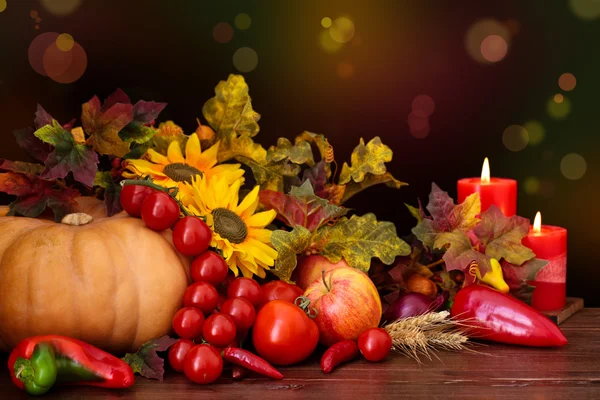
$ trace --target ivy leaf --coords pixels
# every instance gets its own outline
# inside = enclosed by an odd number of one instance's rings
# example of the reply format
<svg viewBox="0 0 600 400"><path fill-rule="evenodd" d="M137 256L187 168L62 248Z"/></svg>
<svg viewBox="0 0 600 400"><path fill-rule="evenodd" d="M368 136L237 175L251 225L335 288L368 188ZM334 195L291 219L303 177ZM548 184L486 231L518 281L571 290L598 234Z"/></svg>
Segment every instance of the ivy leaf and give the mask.
<svg viewBox="0 0 600 400"><path fill-rule="evenodd" d="M260 200L264 207L268 210L274 209L278 214L278 218L290 227L302 226L313 232L330 221L347 213L347 209L331 204L326 200L315 195L312 187L309 181L307 181L299 187L293 187L289 195L276 191L266 190L259 192Z"/></svg>
<svg viewBox="0 0 600 400"><path fill-rule="evenodd" d="M412 231L418 239L422 241L424 245L431 248L440 234L453 231L467 232L476 226L479 221L478 216L481 210L481 205L479 193L475 193L466 198L464 202L456 206L453 200L447 193L443 191L433 182L427 210L431 213L432 219L424 218Z"/></svg>
<svg viewBox="0 0 600 400"><path fill-rule="evenodd" d="M529 284L529 282L535 280L536 276L540 270L548 264L548 261L535 258L519 266L504 261L501 263L504 280L508 285L510 289L510 293L515 297L531 305L531 297L535 287Z"/></svg>
<svg viewBox="0 0 600 400"><path fill-rule="evenodd" d="M272 162L277 162L288 161L299 165L306 164L310 166L314 165L313 153L310 144L306 142L300 142L294 145L286 138L280 137L277 142L277 146L271 146L267 153L267 161Z"/></svg>
<svg viewBox="0 0 600 400"><path fill-rule="evenodd" d="M369 270L372 258L379 258L385 265L391 265L397 256L404 256L412 253L409 245L398 237L393 222L378 222L374 214L370 213L363 216L353 216L349 219L341 218L335 226L325 226L318 231L315 241L323 245L321 254L334 263L339 262L342 258L351 266L365 272Z"/></svg>
<svg viewBox="0 0 600 400"><path fill-rule="evenodd" d="M122 157L129 152L129 144L120 138L119 132L133 120L133 116L132 112L133 108L132 104L117 103L110 105L114 100L105 102L105 106L101 107L99 98L95 96L88 102L83 104L81 120L85 131L90 135L89 142L97 152L101 154Z"/></svg>
<svg viewBox="0 0 600 400"><path fill-rule="evenodd" d="M94 186L101 186L104 190L104 200L106 207L108 216L112 216L120 212L122 209L120 202L120 195L122 188L120 184L114 182L110 171L99 171L96 175L94 182Z"/></svg>
<svg viewBox="0 0 600 400"><path fill-rule="evenodd" d="M30 128L21 129L13 131L13 135L15 136L17 144L27 152L31 156L38 161L44 162L52 150L51 146L43 142L34 135L34 129Z"/></svg>
<svg viewBox="0 0 600 400"><path fill-rule="evenodd" d="M517 265L521 265L527 261L532 259L536 256L532 251L521 243L523 238L528 234L530 226L530 220L518 216L506 217L499 208L494 205L481 214L481 221L473 231L475 235L480 241L485 250L485 254L489 257L499 260L503 259L510 263Z"/></svg>
<svg viewBox="0 0 600 400"><path fill-rule="evenodd" d="M386 168L385 163L392 161L393 153L391 149L382 143L380 137L375 137L365 145L363 138L360 139L360 143L354 150L351 156L351 166L344 162L340 175L339 184L345 184L351 181L359 183L363 181L367 174L382 175L386 172Z"/></svg>
<svg viewBox="0 0 600 400"><path fill-rule="evenodd" d="M172 121L167 121L159 124L158 131L152 138L152 146L154 150L162 154L167 154L169 144L173 141L177 141L180 145L182 151L184 151L188 138L184 133L182 129Z"/></svg>
<svg viewBox="0 0 600 400"><path fill-rule="evenodd" d="M47 158L45 162L46 169L42 172L41 177L45 179L59 179L64 178L69 172L73 172L74 179L84 184L91 187L97 170L98 156L91 148L85 145L76 143L72 134L61 127L55 119L51 125L47 125L39 129L35 132L35 136L45 142L54 146L54 150Z"/></svg>
<svg viewBox="0 0 600 400"><path fill-rule="evenodd" d="M384 184L390 188L399 189L404 186L409 185L394 178L390 173L387 172L380 175L376 175L370 174L366 175L362 181L358 182L351 181L346 184L345 191L342 199L340 204L343 204L355 195L364 190L372 186L380 184Z"/></svg>
<svg viewBox="0 0 600 400"><path fill-rule="evenodd" d="M34 164L25 162L17 161L13 161L2 159L0 159L0 170L10 171L27 175L32 176L36 176L40 174L44 170L44 166L39 164Z"/></svg>
<svg viewBox="0 0 600 400"><path fill-rule="evenodd" d="M167 350L179 340L171 338L168 336L163 336L161 338L144 343L136 353L128 353L121 359L131 366L134 373L137 373L148 379L154 379L162 381L164 376L164 360L158 356L157 352L162 352Z"/></svg>
<svg viewBox="0 0 600 400"><path fill-rule="evenodd" d="M278 278L287 282L291 282L291 277L293 272L297 265L297 255L303 252L307 249L311 242L312 235L310 231L301 226L297 226L290 232L279 230L275 230L271 236L271 242L278 253L278 257L275 261L275 268L271 270Z"/></svg>
<svg viewBox="0 0 600 400"><path fill-rule="evenodd" d="M214 130L218 139L227 142L241 135L252 137L256 135L259 131L259 127L258 122L261 116L253 110L249 93L249 89L242 75L230 74L227 81L222 81L215 87L215 96L207 101L204 105L202 111L205 118L209 124Z"/></svg>

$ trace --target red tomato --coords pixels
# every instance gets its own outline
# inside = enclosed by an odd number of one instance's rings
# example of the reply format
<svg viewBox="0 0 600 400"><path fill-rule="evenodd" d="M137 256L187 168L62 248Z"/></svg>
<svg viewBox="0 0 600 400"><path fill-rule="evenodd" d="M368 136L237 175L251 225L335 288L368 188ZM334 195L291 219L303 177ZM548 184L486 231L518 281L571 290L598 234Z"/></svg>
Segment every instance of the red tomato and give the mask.
<svg viewBox="0 0 600 400"><path fill-rule="evenodd" d="M231 343L236 337L236 324L231 316L220 313L216 313L207 318L202 329L202 336L205 341L216 347L225 347Z"/></svg>
<svg viewBox="0 0 600 400"><path fill-rule="evenodd" d="M173 243L176 249L185 256L196 256L202 254L207 250L211 242L212 236L212 232L205 222L199 218L194 216L186 216L178 221L173 228Z"/></svg>
<svg viewBox="0 0 600 400"><path fill-rule="evenodd" d="M195 258L192 263L190 269L192 280L196 282L204 281L216 286L223 282L227 276L228 272L228 267L224 259L216 253L211 251L207 251Z"/></svg>
<svg viewBox="0 0 600 400"><path fill-rule="evenodd" d="M208 384L217 380L221 375L223 368L223 360L217 349L207 344L202 344L192 348L188 353L184 362L184 372L187 378L191 381L198 384Z"/></svg>
<svg viewBox="0 0 600 400"><path fill-rule="evenodd" d="M186 339L178 339L180 340L169 348L168 356L169 362L171 366L175 371L179 372L183 372L184 366L184 361L186 356L190 349L196 345L190 340Z"/></svg>
<svg viewBox="0 0 600 400"><path fill-rule="evenodd" d="M141 213L142 220L143 220L147 227L156 231L161 231L172 227L176 223L179 218L180 210L177 204L169 195L164 192L157 191L147 196L142 204Z"/></svg>
<svg viewBox="0 0 600 400"><path fill-rule="evenodd" d="M177 335L185 339L193 339L199 337L202 332L204 321L204 315L199 309L192 307L184 307L177 311L173 319L173 328Z"/></svg>
<svg viewBox="0 0 600 400"><path fill-rule="evenodd" d="M293 303L298 297L303 295L304 291L300 287L283 281L278 280L269 282L261 286L261 306L273 300L278 300L276 299L287 301Z"/></svg>
<svg viewBox="0 0 600 400"><path fill-rule="evenodd" d="M148 196L154 192L154 189L146 186L136 185L127 185L121 190L120 197L120 202L123 209L130 215L137 218L141 217L141 211L142 205L144 201Z"/></svg>
<svg viewBox="0 0 600 400"><path fill-rule="evenodd" d="M358 346L360 351L367 361L377 362L386 358L390 351L392 346L392 340L387 331L381 328L371 328L364 331L358 338Z"/></svg>
<svg viewBox="0 0 600 400"><path fill-rule="evenodd" d="M319 340L319 331L315 322L307 316L305 312L294 304L281 300L275 300L266 304L257 314L252 332L253 343L258 354L270 363L280 365L290 365L298 363L309 357L315 349Z"/></svg>
<svg viewBox="0 0 600 400"><path fill-rule="evenodd" d="M251 303L245 298L237 297L239 298L229 298L220 308L221 313L231 316L235 323L237 332L244 332L251 328L255 320L256 312Z"/></svg>
<svg viewBox="0 0 600 400"><path fill-rule="evenodd" d="M211 313L218 305L219 296L215 288L211 284L204 282L195 282L186 289L183 299L183 305L186 307L194 307L200 310L205 315Z"/></svg>
<svg viewBox="0 0 600 400"><path fill-rule="evenodd" d="M250 301L253 306L257 306L261 300L261 291L260 286L255 280L248 278L243 277L234 279L228 287L227 293L228 298L242 297Z"/></svg>

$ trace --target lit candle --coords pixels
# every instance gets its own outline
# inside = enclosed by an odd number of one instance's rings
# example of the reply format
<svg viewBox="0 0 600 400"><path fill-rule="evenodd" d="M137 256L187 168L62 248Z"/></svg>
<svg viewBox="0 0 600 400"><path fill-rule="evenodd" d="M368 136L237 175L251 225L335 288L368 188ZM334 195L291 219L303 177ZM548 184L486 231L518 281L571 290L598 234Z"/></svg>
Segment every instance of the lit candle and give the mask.
<svg viewBox="0 0 600 400"><path fill-rule="evenodd" d="M481 202L481 212L486 211L490 206L495 204L506 216L512 216L516 214L517 200L517 181L512 179L496 178L490 176L489 159L485 158L480 178L466 178L458 181L458 202L461 203L470 195L479 191Z"/></svg>
<svg viewBox="0 0 600 400"><path fill-rule="evenodd" d="M547 260L548 264L538 272L536 278L531 284L536 287L533 293L532 300L532 306L537 309L543 311L553 310L563 308L566 302L566 277L567 255L567 230L561 227L542 225L541 213L539 211L535 218L533 226L530 230L529 234L523 239L523 245L527 246L535 253L537 258Z"/></svg>

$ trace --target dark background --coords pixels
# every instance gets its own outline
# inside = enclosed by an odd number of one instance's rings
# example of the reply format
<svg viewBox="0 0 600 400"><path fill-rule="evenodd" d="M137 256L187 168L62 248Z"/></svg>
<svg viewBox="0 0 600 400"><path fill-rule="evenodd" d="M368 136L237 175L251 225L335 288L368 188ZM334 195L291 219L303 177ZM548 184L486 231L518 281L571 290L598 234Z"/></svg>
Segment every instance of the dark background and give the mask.
<svg viewBox="0 0 600 400"><path fill-rule="evenodd" d="M411 185L397 192L384 187L371 189L350 202L358 212L375 211L380 219L394 221L401 233L408 233L414 222L402 204L427 198L432 180L455 196L456 179L479 175L483 158L490 157L493 176L513 177L519 181L519 214L532 219L537 210L542 210L545 223L566 227L569 231L568 295L585 297L587 305L600 305L593 291L597 288L598 248L600 241L598 194L599 158L600 20L580 18L571 6L594 13L594 0L552 1L545 0L461 1L334 1L130 0L81 0L76 10L62 17L51 13L39 0L7 0L7 7L0 15L0 158L26 159L13 140L12 130L30 125L38 102L63 123L80 114L80 105L96 94L103 98L120 86L133 98L169 102L160 120L173 120L189 132L194 131L204 101L211 97L218 81L237 71L232 62L233 53L240 47L251 47L259 55L258 67L244 75L250 87L254 107L262 116L257 140L267 147L280 136L292 137L304 130L326 134L335 147L338 163L347 158L361 136L366 140L379 135L396 153L389 170ZM69 33L87 51L87 71L74 83L64 85L36 73L28 62L28 46L42 32ZM471 58L464 45L469 27L487 17L513 27L506 57L497 63L484 64ZM357 28L353 41L334 54L325 53L318 43L322 17L348 16ZM543 142L516 152L506 149L501 138L509 125L522 125L531 120L539 121L546 132ZM437 108L430 118L431 133L423 140L411 136L407 120L413 98L421 93L432 97ZM587 162L587 172L578 180L568 180L561 172L561 159L570 152L580 154ZM563 119L553 118L546 109L556 93L562 93L571 109ZM222 21L234 27L233 39L227 43L216 43L212 29ZM566 71L575 75L578 83L573 91L565 92L558 87L557 78ZM252 18L249 30L239 30L233 24L237 14L246 13ZM337 73L340 62L353 66L353 76L344 78ZM35 9L41 19L38 31L30 12ZM54 0L69 3L77 0Z"/></svg>

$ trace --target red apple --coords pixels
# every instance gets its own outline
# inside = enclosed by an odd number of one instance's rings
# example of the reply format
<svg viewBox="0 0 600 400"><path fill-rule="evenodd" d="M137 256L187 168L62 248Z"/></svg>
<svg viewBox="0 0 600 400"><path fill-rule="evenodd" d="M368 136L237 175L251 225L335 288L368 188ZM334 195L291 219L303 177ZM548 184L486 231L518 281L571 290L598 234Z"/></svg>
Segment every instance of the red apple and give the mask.
<svg viewBox="0 0 600 400"><path fill-rule="evenodd" d="M338 267L324 274L322 278L314 281L307 289L304 294L311 302L311 307L315 308L318 313L314 320L319 328L320 336L320 343L328 347L339 341L347 339L355 340L367 329L377 327L381 318L382 306L378 292L374 284L365 273L350 267Z"/></svg>
<svg viewBox="0 0 600 400"><path fill-rule="evenodd" d="M339 267L350 267L343 259L336 263L331 263L326 257L318 255L311 255L313 256L303 257L294 271L292 278L301 289L306 290L310 284L314 282L317 278L321 278L323 269L326 272Z"/></svg>

